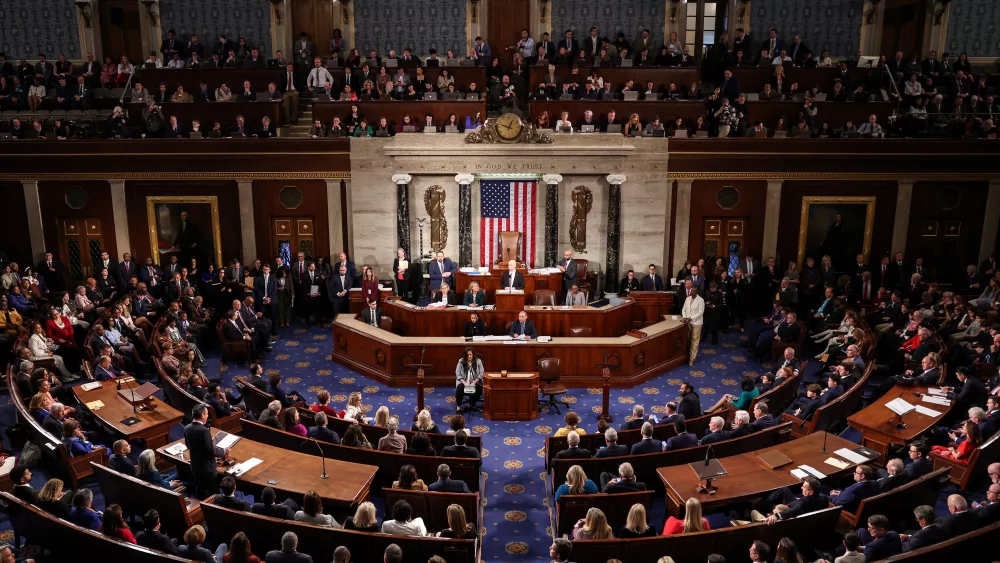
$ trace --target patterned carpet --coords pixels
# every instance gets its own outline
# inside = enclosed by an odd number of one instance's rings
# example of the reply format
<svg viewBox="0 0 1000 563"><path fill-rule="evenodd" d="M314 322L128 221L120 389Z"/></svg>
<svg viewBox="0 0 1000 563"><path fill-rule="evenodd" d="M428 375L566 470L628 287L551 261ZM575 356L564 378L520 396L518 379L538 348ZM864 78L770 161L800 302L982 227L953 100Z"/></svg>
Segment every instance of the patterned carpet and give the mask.
<svg viewBox="0 0 1000 563"><path fill-rule="evenodd" d="M474 414L467 420L472 432L483 436L486 508L483 560L548 561L548 548L551 544L549 515L550 495L546 485L543 458L544 437L563 425L562 415L543 411L536 421L495 423ZM416 409L415 390L411 388L389 388L330 361L331 342L330 328L282 329L282 334L265 366L267 373L277 370L283 376L286 389L296 389L312 400L321 389L329 390L337 406L344 405L350 391L362 390L365 409L372 413L381 405L387 405L393 414L412 413ZM704 346L694 367L683 366L632 389L612 389L611 408L616 425L623 423L636 403L645 406L647 412L662 413L666 402L677 397L677 388L684 379L692 381L702 398L703 407L707 408L724 393L737 391L739 377L765 371L760 365L748 359L738 345L740 333L722 335L719 347ZM590 433L596 430L596 414L600 411L601 389L572 389L565 398L584 419L582 427ZM425 398L435 420L444 428L454 410L454 388L427 388ZM248 373L242 365L221 366L224 385L231 387L233 377ZM6 426L13 421L13 408L5 396L0 413L0 424ZM663 500L659 499L650 517L651 525L663 527ZM219 358L210 354L206 371L210 376L219 373ZM32 482L38 489L48 477L38 470ZM10 525L0 515L0 542ZM104 509L99 493L95 499L95 508ZM381 502L377 502L380 520L384 512ZM172 434L179 435L179 425Z"/></svg>

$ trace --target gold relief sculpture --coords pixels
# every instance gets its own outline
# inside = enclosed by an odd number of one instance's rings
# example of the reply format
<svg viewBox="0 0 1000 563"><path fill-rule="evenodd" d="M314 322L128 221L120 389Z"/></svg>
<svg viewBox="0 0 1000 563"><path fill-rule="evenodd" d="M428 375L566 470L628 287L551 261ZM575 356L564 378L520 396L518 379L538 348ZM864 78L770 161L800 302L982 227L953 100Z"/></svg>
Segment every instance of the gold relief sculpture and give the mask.
<svg viewBox="0 0 1000 563"><path fill-rule="evenodd" d="M442 251L446 247L448 235L447 222L444 211L444 205L446 198L446 193L445 189L438 185L430 186L425 192L424 197L425 208L430 219L430 228L431 248L432 252Z"/></svg>
<svg viewBox="0 0 1000 563"><path fill-rule="evenodd" d="M587 215L591 210L593 202L593 196L591 191L585 186L581 185L574 188L571 194L573 209L570 224L570 239L573 249L578 252L586 252L586 239Z"/></svg>
<svg viewBox="0 0 1000 563"><path fill-rule="evenodd" d="M505 113L498 117L487 119L483 126L467 134L464 141L469 144L517 143L538 144L548 144L553 142L552 136L538 130L533 124L522 119L515 113Z"/></svg>

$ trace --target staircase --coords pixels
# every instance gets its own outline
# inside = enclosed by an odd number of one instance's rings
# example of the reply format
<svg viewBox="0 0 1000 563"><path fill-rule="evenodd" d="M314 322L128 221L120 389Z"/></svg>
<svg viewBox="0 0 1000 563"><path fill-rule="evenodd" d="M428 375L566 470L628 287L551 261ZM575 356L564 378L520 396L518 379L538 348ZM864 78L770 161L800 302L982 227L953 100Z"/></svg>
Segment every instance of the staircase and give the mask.
<svg viewBox="0 0 1000 563"><path fill-rule="evenodd" d="M284 125L280 130L280 137L285 138L306 138L313 123L312 110L312 97L310 91L300 92L299 103L299 118L298 125Z"/></svg>

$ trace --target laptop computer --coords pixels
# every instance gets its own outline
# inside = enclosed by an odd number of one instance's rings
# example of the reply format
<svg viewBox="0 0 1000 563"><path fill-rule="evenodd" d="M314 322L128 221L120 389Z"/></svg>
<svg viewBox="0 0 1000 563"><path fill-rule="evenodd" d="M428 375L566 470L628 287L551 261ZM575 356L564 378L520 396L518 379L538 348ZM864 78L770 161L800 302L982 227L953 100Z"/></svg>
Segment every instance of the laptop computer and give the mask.
<svg viewBox="0 0 1000 563"><path fill-rule="evenodd" d="M444 59L444 66L459 66L461 62L461 60L456 58L454 59Z"/></svg>
<svg viewBox="0 0 1000 563"><path fill-rule="evenodd" d="M559 99L562 100L572 100L574 99L574 95L570 93L564 93L560 95Z"/></svg>
<svg viewBox="0 0 1000 563"><path fill-rule="evenodd" d="M620 66L621 67L632 67L633 65L633 60L631 59L625 59L621 61Z"/></svg>
<svg viewBox="0 0 1000 563"><path fill-rule="evenodd" d="M657 101L661 99L661 94L657 93L652 93L650 94L646 94L645 99L648 100L657 100Z"/></svg>
<svg viewBox="0 0 1000 563"><path fill-rule="evenodd" d="M787 132L785 131L779 131L774 133L773 138L776 139L786 139L787 137Z"/></svg>
<svg viewBox="0 0 1000 563"><path fill-rule="evenodd" d="M761 131L754 131L753 139L754 138L767 138L767 133L766 129Z"/></svg>
<svg viewBox="0 0 1000 563"><path fill-rule="evenodd" d="M638 101L638 91L626 91L622 93L624 101Z"/></svg>
<svg viewBox="0 0 1000 563"><path fill-rule="evenodd" d="M199 139L203 138L203 134L200 130L196 132L190 132L189 134L189 138L194 139Z"/></svg>
<svg viewBox="0 0 1000 563"><path fill-rule="evenodd" d="M595 132L595 126L593 125L582 125L580 129L581 133L591 133Z"/></svg>
<svg viewBox="0 0 1000 563"><path fill-rule="evenodd" d="M326 64L326 69L334 69L339 68L339 57L332 57L327 59Z"/></svg>
<svg viewBox="0 0 1000 563"><path fill-rule="evenodd" d="M683 129L680 129L676 130L673 136L675 138L687 138L688 136L688 131Z"/></svg>
<svg viewBox="0 0 1000 563"><path fill-rule="evenodd" d="M755 102L760 101L759 98L759 94L757 93L746 93L746 100Z"/></svg>
<svg viewBox="0 0 1000 563"><path fill-rule="evenodd" d="M695 134L695 138L707 138L710 136L709 135L708 131L697 131Z"/></svg>
<svg viewBox="0 0 1000 563"><path fill-rule="evenodd" d="M257 103L258 102L265 102L269 101L269 93L267 92L257 92L255 95Z"/></svg>
<svg viewBox="0 0 1000 563"><path fill-rule="evenodd" d="M370 137L370 136L367 131L359 128L356 131L355 137Z"/></svg>
<svg viewBox="0 0 1000 563"><path fill-rule="evenodd" d="M460 95L459 93L455 92L446 92L441 94L441 99L444 100L458 100Z"/></svg>
<svg viewBox="0 0 1000 563"><path fill-rule="evenodd" d="M460 63L460 66L465 67L472 67L476 66L476 60L466 58L468 59L462 59Z"/></svg>
<svg viewBox="0 0 1000 563"><path fill-rule="evenodd" d="M329 95L324 93L316 93L318 94L314 94L314 101L326 102L331 101L331 99Z"/></svg>
<svg viewBox="0 0 1000 563"><path fill-rule="evenodd" d="M211 130L212 131L209 131L204 135L208 138L221 138L221 134L219 131Z"/></svg>
<svg viewBox="0 0 1000 563"><path fill-rule="evenodd" d="M564 126L557 129L556 128L556 132L569 133L573 132L572 131L572 127L570 126Z"/></svg>
<svg viewBox="0 0 1000 563"><path fill-rule="evenodd" d="M608 125L606 132L609 133L618 133L618 134L622 133L622 126L619 124L611 124L613 125Z"/></svg>
<svg viewBox="0 0 1000 563"><path fill-rule="evenodd" d="M408 125L410 126L404 126L402 127L402 131L406 133L415 133L416 131L416 127L412 125Z"/></svg>
<svg viewBox="0 0 1000 563"><path fill-rule="evenodd" d="M341 101L351 101L351 94L346 92L342 92L339 97L340 102Z"/></svg>
<svg viewBox="0 0 1000 563"><path fill-rule="evenodd" d="M445 133L459 133L458 127L454 125L447 125L445 128Z"/></svg>
<svg viewBox="0 0 1000 563"><path fill-rule="evenodd" d="M423 95L423 99L426 100L437 100L438 96L436 92L425 92Z"/></svg>
<svg viewBox="0 0 1000 563"><path fill-rule="evenodd" d="M827 101L828 94L826 93L817 93L814 98L815 103L816 102L822 102Z"/></svg>
<svg viewBox="0 0 1000 563"><path fill-rule="evenodd" d="M434 134L438 133L436 127L425 127L423 131L423 133L428 134Z"/></svg>
<svg viewBox="0 0 1000 563"><path fill-rule="evenodd" d="M375 137L388 137L389 135L387 131L383 130L380 130L375 132Z"/></svg>
<svg viewBox="0 0 1000 563"><path fill-rule="evenodd" d="M394 68L398 67L398 59L392 58L388 58L384 60L386 68Z"/></svg>
<svg viewBox="0 0 1000 563"><path fill-rule="evenodd" d="M332 129L328 131L326 136L332 138L340 138L345 136L345 133L343 129Z"/></svg>
<svg viewBox="0 0 1000 563"><path fill-rule="evenodd" d="M467 93L466 96L466 100L479 100L479 93Z"/></svg>
<svg viewBox="0 0 1000 563"><path fill-rule="evenodd" d="M656 137L663 138L666 136L666 130L662 128L658 129L656 129L652 131L652 137Z"/></svg>

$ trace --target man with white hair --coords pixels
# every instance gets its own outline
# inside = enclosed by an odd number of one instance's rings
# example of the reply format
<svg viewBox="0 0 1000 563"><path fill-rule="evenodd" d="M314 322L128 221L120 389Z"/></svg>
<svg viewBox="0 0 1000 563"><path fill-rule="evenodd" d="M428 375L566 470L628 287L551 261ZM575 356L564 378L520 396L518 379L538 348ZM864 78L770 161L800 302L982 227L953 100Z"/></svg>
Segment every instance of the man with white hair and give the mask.
<svg viewBox="0 0 1000 563"><path fill-rule="evenodd" d="M398 453L403 453L406 449L406 438L398 433L398 420L395 416L388 420L386 426L389 433L379 439L377 449L380 451L388 451Z"/></svg>
<svg viewBox="0 0 1000 563"><path fill-rule="evenodd" d="M980 526L978 519L974 513L968 510L968 504L965 498L959 494L952 494L947 498L948 509L951 515L941 520L941 525L948 533L948 537L950 538L970 532L976 529Z"/></svg>
<svg viewBox="0 0 1000 563"><path fill-rule="evenodd" d="M878 479L876 484L880 492L886 492L907 483L909 480L908 476L904 473L904 464L902 460L898 458L893 458L888 461L885 469L879 469L877 472Z"/></svg>
<svg viewBox="0 0 1000 563"><path fill-rule="evenodd" d="M284 533L281 539L281 543L282 549L269 551L266 555L265 559L266 563L312 563L313 559L310 555L297 552L298 538L294 532L289 531Z"/></svg>
<svg viewBox="0 0 1000 563"><path fill-rule="evenodd" d="M973 503L972 507L980 521L981 526L986 526L994 523L1000 520L1000 484L994 482L988 489L986 495L986 501L983 503Z"/></svg>
<svg viewBox="0 0 1000 563"><path fill-rule="evenodd" d="M640 429L644 422L644 407L641 405L634 405L633 410L633 416L631 420L622 425L621 429L624 431L629 430Z"/></svg>
<svg viewBox="0 0 1000 563"><path fill-rule="evenodd" d="M636 481L633 467L629 462L620 464L617 477L609 472L602 472L600 478L603 492L609 494L642 491L646 490L645 483Z"/></svg>
<svg viewBox="0 0 1000 563"><path fill-rule="evenodd" d="M268 405L266 409L261 413L258 422L267 426L280 429L282 428L278 417L282 407L281 402L277 400L273 400Z"/></svg>
<svg viewBox="0 0 1000 563"><path fill-rule="evenodd" d="M710 419L709 426L709 431L699 442L700 445L705 445L717 442L725 439L724 434L725 420L721 417L715 416Z"/></svg>
<svg viewBox="0 0 1000 563"><path fill-rule="evenodd" d="M65 413L65 408L63 404L58 402L50 405L49 414L43 419L42 424L43 428L51 434L58 438L62 436L62 425L64 421Z"/></svg>
<svg viewBox="0 0 1000 563"><path fill-rule="evenodd" d="M583 458L588 458L592 457L592 453L588 450L579 447L580 441L580 435L575 431L570 431L567 435L568 448L557 453L555 457L558 459Z"/></svg>
<svg viewBox="0 0 1000 563"><path fill-rule="evenodd" d="M745 410L737 410L731 425L731 430L722 432L722 436L721 440L727 440L751 434L755 431L752 425L749 412Z"/></svg>
<svg viewBox="0 0 1000 563"><path fill-rule="evenodd" d="M612 428L610 428L605 431L606 446L599 448L594 457L599 458L621 456L628 455L629 451L628 447L617 443L618 439L617 431Z"/></svg>

